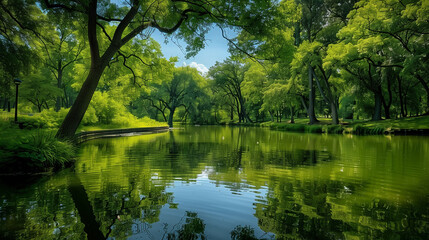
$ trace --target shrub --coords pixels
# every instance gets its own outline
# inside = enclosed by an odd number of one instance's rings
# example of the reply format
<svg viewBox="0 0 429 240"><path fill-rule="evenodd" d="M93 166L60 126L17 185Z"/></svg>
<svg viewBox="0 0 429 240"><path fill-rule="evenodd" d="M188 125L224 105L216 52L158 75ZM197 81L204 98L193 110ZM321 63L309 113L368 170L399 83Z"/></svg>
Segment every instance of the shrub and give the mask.
<svg viewBox="0 0 429 240"><path fill-rule="evenodd" d="M302 124L280 124L282 125L277 125L277 129L280 130L288 131L293 132L305 132L306 126Z"/></svg>
<svg viewBox="0 0 429 240"><path fill-rule="evenodd" d="M323 129L321 125L310 125L306 126L306 132L311 133L322 133L323 131Z"/></svg>
<svg viewBox="0 0 429 240"><path fill-rule="evenodd" d="M359 124L358 124L353 127L352 133L358 135L379 135L384 133L385 131L385 129L381 127L366 127Z"/></svg>
<svg viewBox="0 0 429 240"><path fill-rule="evenodd" d="M46 124L43 119L40 118L40 116L34 116L20 115L18 119L19 124L20 128L29 130L34 129L45 128L46 126Z"/></svg>
<svg viewBox="0 0 429 240"><path fill-rule="evenodd" d="M43 110L40 114L40 118L44 123L46 127L51 128L58 128L66 116L69 110L70 109L60 109L57 113L52 107L51 109L47 109Z"/></svg>
<svg viewBox="0 0 429 240"><path fill-rule="evenodd" d="M37 131L37 132L22 140L19 149L17 156L28 160L37 167L49 168L50 167L63 167L66 163L70 162L73 157L75 152L75 148L71 142L67 141L60 141L56 139L53 133L49 132Z"/></svg>
<svg viewBox="0 0 429 240"><path fill-rule="evenodd" d="M87 126L91 125L95 125L98 121L98 116L97 118L96 112L94 107L90 105L85 113L85 114L82 120L81 124Z"/></svg>
<svg viewBox="0 0 429 240"><path fill-rule="evenodd" d="M327 133L332 134L342 134L344 130L342 126L340 125L328 125L326 131Z"/></svg>
<svg viewBox="0 0 429 240"><path fill-rule="evenodd" d="M71 142L65 141L60 141L55 138L53 132L40 131L39 130L34 133L19 140L14 142L2 143L4 147L4 152L0 152L1 154L5 154L1 162L2 171L15 172L19 171L30 172L39 172L48 170L49 168L60 169L72 161L75 153L75 148Z"/></svg>

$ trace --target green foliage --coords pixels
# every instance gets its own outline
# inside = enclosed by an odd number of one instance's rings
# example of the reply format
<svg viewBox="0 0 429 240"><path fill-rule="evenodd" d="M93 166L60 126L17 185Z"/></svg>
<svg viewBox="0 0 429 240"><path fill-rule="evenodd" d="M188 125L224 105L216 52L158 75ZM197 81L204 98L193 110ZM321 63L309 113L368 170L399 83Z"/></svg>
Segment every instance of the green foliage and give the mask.
<svg viewBox="0 0 429 240"><path fill-rule="evenodd" d="M353 126L353 128L352 133L358 135L380 135L385 133L385 128L381 127L372 127L364 126L360 124L357 124Z"/></svg>
<svg viewBox="0 0 429 240"><path fill-rule="evenodd" d="M56 139L54 133L48 132L39 131L25 139L21 140L20 145L18 148L19 154L18 152L17 157L26 160L31 161L30 167L33 163L35 167L43 168L56 167L63 167L67 163L71 161L74 156L75 149L71 142L64 141L60 141Z"/></svg>
<svg viewBox="0 0 429 240"><path fill-rule="evenodd" d="M322 133L323 131L323 127L320 125L308 125L305 130L307 131L305 132L312 133Z"/></svg>
<svg viewBox="0 0 429 240"><path fill-rule="evenodd" d="M61 94L61 90L54 85L55 82L51 74L48 69L44 68L40 70L33 74L25 76L23 79L23 83L20 87L20 97L26 100L32 104L39 113L45 108L49 108L49 105L53 106L55 98Z"/></svg>
<svg viewBox="0 0 429 240"><path fill-rule="evenodd" d="M20 115L18 119L19 123L21 128L29 130L34 129L44 128L47 126L46 122L41 119L40 116L34 116Z"/></svg>
<svg viewBox="0 0 429 240"><path fill-rule="evenodd" d="M56 139L53 132L38 130L15 141L5 142L0 143L3 147L2 158L1 162L2 168L2 172L23 172L27 173L32 172L39 172L48 170L51 168L58 169L62 168L69 163L72 162L75 155L75 147L71 142L65 141L60 141Z"/></svg>
<svg viewBox="0 0 429 240"><path fill-rule="evenodd" d="M51 128L58 128L63 120L67 114L69 110L64 108L60 110L57 112L52 108L50 109L46 109L42 111L38 117L44 122L46 127Z"/></svg>
<svg viewBox="0 0 429 240"><path fill-rule="evenodd" d="M342 126L340 125L328 125L326 129L326 132L329 134L342 134L344 130Z"/></svg>
<svg viewBox="0 0 429 240"><path fill-rule="evenodd" d="M27 115L19 115L18 120L20 127L27 130L43 128L58 128L63 120L67 114L69 109L62 109L58 112L54 111L51 107L51 109L45 109L40 113L35 114L31 116Z"/></svg>
<svg viewBox="0 0 429 240"><path fill-rule="evenodd" d="M306 130L306 126L308 125L300 124L288 124L284 123L286 124L280 124L271 126L271 128L273 128L279 130L294 132L305 132Z"/></svg>

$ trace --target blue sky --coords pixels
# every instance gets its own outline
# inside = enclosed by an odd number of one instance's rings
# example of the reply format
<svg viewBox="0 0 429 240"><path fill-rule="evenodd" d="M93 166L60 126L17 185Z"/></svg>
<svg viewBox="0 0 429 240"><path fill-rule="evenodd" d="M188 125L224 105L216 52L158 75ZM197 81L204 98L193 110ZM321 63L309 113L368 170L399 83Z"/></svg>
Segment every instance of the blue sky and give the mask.
<svg viewBox="0 0 429 240"><path fill-rule="evenodd" d="M164 37L160 32L156 31L152 34L152 38L161 44L161 49L164 55L167 59L171 57L177 56L179 58L176 66L180 66L189 65L196 68L201 72L205 72L218 61L220 62L224 60L230 56L228 49L227 41L222 37L220 28L213 28L207 33L206 38L206 47L199 52L196 56L189 59L185 59L185 52L186 44L182 41L175 40L181 48L176 45L173 41L169 40L167 44L165 44ZM228 31L228 37L232 36L231 31Z"/></svg>

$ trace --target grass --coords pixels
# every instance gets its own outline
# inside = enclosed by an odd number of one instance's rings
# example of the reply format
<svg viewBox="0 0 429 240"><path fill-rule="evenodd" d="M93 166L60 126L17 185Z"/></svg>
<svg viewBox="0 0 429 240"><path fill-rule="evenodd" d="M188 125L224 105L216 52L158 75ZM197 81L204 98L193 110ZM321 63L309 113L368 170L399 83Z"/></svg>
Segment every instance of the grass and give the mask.
<svg viewBox="0 0 429 240"><path fill-rule="evenodd" d="M319 123L312 125L308 125L308 119L296 119L295 124L270 122L261 123L260 125L264 127L268 127L271 129L295 132L323 133L336 134L349 133L359 135L378 135L398 129L408 129L412 130L419 129L429 129L429 116L419 116L421 117L416 117L397 119L392 119L377 121L365 121L361 120L349 121L351 120L344 121L339 125L331 125L331 119L323 118L319 119Z"/></svg>
<svg viewBox="0 0 429 240"><path fill-rule="evenodd" d="M64 141L60 141L54 137L59 124L53 125L48 123L49 119L41 118L38 113L35 116L19 115L18 120L19 124L14 123L14 113L0 111L0 173L37 173L60 169L72 163L75 152L75 147L72 142ZM78 131L90 131L112 129L150 127L167 126L167 124L158 122L146 117L141 119L126 119L120 124L107 124L103 125L99 124L92 126L81 126ZM57 121L61 122L61 119L53 119L49 122Z"/></svg>
<svg viewBox="0 0 429 240"><path fill-rule="evenodd" d="M134 121L128 122L125 124L99 124L91 126L80 126L77 131L78 132L90 131L105 130L114 129L133 128L154 127L159 127L168 126L168 124L166 123L159 122L155 120L151 119L147 117L143 117L145 118L138 119Z"/></svg>
<svg viewBox="0 0 429 240"><path fill-rule="evenodd" d="M26 129L20 129L15 123L6 121L0 121L0 173L34 173L60 169L72 162L75 154L75 147L71 142L61 141L55 138L55 130L49 129L34 129L30 130Z"/></svg>
<svg viewBox="0 0 429 240"><path fill-rule="evenodd" d="M414 117L397 119L392 119L377 121L368 121L360 122L357 124L359 124L365 127L377 127L387 129L429 129L429 116L422 116L418 117ZM352 123L351 125L357 125Z"/></svg>

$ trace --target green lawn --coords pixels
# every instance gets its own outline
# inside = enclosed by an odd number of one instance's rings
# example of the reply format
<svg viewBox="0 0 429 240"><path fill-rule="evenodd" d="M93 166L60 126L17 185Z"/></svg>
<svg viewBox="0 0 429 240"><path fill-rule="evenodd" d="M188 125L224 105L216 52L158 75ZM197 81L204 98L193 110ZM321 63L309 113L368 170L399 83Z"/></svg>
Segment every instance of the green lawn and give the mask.
<svg viewBox="0 0 429 240"><path fill-rule="evenodd" d="M158 127L168 126L168 124L166 123L158 122L158 121L147 118L142 118L144 119L138 119L137 121L133 121L132 124L125 125L113 124L99 124L92 126L80 126L77 131L78 132L92 131L103 130L117 129L132 128L156 127Z"/></svg>
<svg viewBox="0 0 429 240"><path fill-rule="evenodd" d="M356 134L360 135L383 134L386 132L390 132L393 130L404 129L408 129L412 130L417 129L429 129L429 116L420 116L422 117L417 117L398 119L393 119L377 121L354 120L340 121L341 125L331 125L331 119L325 118L319 118L319 123L312 125L308 125L308 119L296 119L294 125L287 122L277 123L279 122L266 122L259 125L265 127L269 127L272 129L296 132L308 132L317 133L321 132L334 133L341 133L343 132Z"/></svg>
<svg viewBox="0 0 429 240"><path fill-rule="evenodd" d="M392 119L377 121L366 121L353 123L349 124L352 126L357 124L361 124L362 126L369 127L379 127L387 129L429 129L429 116L422 116L420 117L416 117L397 119Z"/></svg>
<svg viewBox="0 0 429 240"><path fill-rule="evenodd" d="M392 119L376 121L364 120L340 120L341 124L347 125L352 127L358 124L365 127L378 127L388 129L429 129L429 116L422 116L418 117L414 117L397 119ZM331 125L332 120L328 118L317 118L320 122L314 125ZM295 119L295 124L308 124L309 120L305 118L301 118L299 119ZM280 123L274 122L269 124L280 125L288 124L287 121L284 121Z"/></svg>

